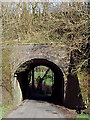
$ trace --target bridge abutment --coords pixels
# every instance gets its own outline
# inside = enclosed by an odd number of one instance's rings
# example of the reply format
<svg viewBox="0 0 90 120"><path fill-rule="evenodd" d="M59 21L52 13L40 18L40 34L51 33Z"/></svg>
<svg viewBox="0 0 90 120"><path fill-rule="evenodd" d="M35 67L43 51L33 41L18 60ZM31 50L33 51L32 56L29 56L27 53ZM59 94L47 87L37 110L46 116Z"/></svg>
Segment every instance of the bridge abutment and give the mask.
<svg viewBox="0 0 90 120"><path fill-rule="evenodd" d="M27 99L28 97L28 73L26 72L22 72L18 74L17 75L17 79L19 82L22 93L23 100Z"/></svg>

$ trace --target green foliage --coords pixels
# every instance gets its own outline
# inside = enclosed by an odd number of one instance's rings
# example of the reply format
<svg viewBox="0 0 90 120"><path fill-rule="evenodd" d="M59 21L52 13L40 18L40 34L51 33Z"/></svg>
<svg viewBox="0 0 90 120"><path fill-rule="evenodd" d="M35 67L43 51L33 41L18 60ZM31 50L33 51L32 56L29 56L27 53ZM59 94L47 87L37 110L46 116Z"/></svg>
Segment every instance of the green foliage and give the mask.
<svg viewBox="0 0 90 120"><path fill-rule="evenodd" d="M47 84L45 85L52 85L52 72L48 72L48 73L44 79L43 81ZM36 82L39 75L41 79L44 75L46 73L44 72L35 72L35 81L36 79Z"/></svg>
<svg viewBox="0 0 90 120"><path fill-rule="evenodd" d="M5 117L5 113L9 110L10 110L10 109L12 105L6 105L8 106L2 105L0 109L0 118L1 118Z"/></svg>
<svg viewBox="0 0 90 120"><path fill-rule="evenodd" d="M90 119L90 116L83 114L78 114L76 118L77 120L80 119L80 120L87 119L85 120L89 119L88 120Z"/></svg>
<svg viewBox="0 0 90 120"><path fill-rule="evenodd" d="M86 35L90 35L90 31L86 31L85 34Z"/></svg>

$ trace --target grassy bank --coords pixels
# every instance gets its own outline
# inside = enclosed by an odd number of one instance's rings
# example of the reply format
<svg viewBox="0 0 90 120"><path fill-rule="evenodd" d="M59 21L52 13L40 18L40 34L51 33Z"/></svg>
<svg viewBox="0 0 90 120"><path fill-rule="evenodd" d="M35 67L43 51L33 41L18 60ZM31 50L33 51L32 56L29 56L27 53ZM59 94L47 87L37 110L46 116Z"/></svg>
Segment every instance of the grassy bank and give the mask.
<svg viewBox="0 0 90 120"><path fill-rule="evenodd" d="M76 118L81 120L82 119L86 120L84 119L88 120L86 119L90 120L90 116L88 115L82 114L78 114Z"/></svg>
<svg viewBox="0 0 90 120"><path fill-rule="evenodd" d="M0 109L0 119L5 117L5 113L12 108L12 105L5 105L7 106L3 105L2 105Z"/></svg>

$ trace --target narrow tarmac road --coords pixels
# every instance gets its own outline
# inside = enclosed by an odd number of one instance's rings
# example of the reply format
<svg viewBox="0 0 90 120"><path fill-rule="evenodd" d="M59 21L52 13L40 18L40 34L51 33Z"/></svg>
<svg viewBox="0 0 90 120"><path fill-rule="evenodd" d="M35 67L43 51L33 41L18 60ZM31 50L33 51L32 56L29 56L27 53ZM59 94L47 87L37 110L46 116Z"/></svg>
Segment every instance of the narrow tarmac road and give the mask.
<svg viewBox="0 0 90 120"><path fill-rule="evenodd" d="M11 112L7 115L7 118L65 118L64 115L62 115L58 109L54 106L51 104L47 102L34 100L26 100L26 102L25 100L23 104L22 104L16 109Z"/></svg>

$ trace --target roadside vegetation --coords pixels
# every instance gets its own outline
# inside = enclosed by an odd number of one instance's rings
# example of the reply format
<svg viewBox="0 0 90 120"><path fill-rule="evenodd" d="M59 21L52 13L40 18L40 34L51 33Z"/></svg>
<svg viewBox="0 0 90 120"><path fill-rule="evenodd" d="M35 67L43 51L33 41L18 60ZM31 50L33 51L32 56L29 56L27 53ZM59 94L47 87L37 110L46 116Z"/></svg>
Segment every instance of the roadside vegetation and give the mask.
<svg viewBox="0 0 90 120"><path fill-rule="evenodd" d="M5 117L5 113L9 110L11 109L12 105L6 105L2 104L1 108L3 109L0 109L0 119L4 117Z"/></svg>
<svg viewBox="0 0 90 120"><path fill-rule="evenodd" d="M90 116L83 114L78 114L76 118L78 119L76 120L81 119L88 119L89 120L90 118Z"/></svg>

